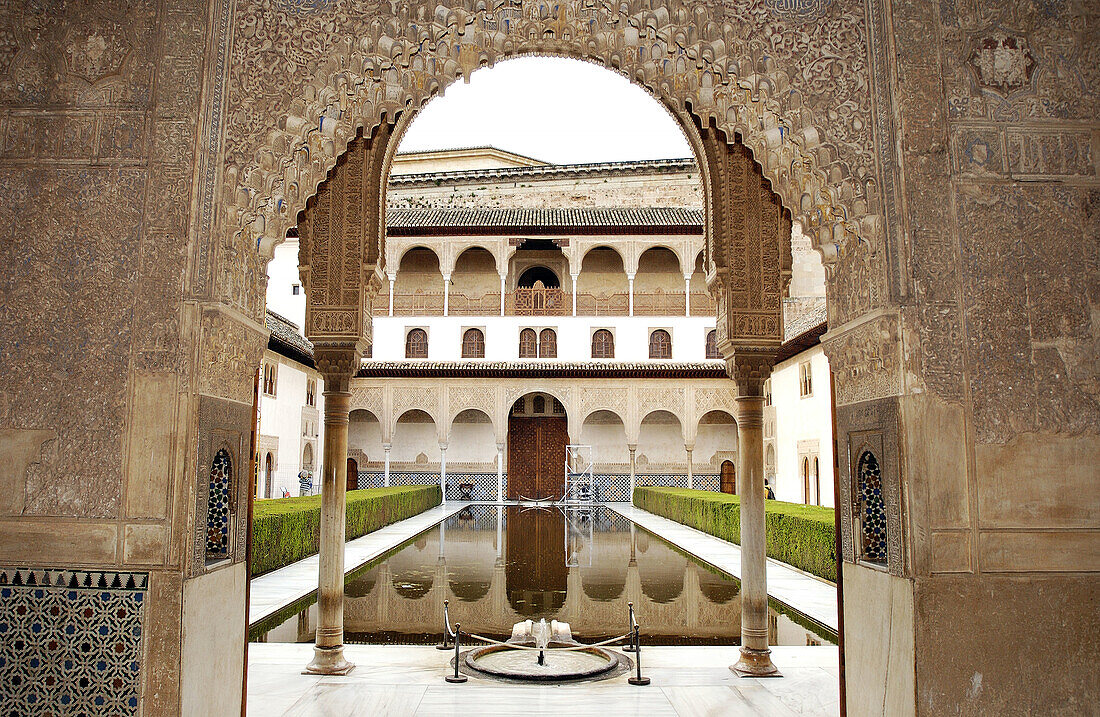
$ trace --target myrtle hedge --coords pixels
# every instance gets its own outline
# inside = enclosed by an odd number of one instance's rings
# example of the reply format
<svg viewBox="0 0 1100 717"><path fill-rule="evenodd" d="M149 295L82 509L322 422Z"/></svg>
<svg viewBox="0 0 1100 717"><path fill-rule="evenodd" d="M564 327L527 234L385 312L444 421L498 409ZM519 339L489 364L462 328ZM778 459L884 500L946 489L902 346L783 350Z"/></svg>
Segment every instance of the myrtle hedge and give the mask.
<svg viewBox="0 0 1100 717"><path fill-rule="evenodd" d="M321 495L259 501L254 504L251 543L251 573L253 577L287 565L318 552L319 546ZM347 495L346 540L356 538L389 524L418 514L441 503L442 495L438 485L414 485L349 491Z"/></svg>
<svg viewBox="0 0 1100 717"><path fill-rule="evenodd" d="M767 556L828 580L836 582L837 561L833 508L766 500L765 516ZM659 487L638 487L634 494L634 504L648 511L731 542L741 544L739 496L709 491Z"/></svg>

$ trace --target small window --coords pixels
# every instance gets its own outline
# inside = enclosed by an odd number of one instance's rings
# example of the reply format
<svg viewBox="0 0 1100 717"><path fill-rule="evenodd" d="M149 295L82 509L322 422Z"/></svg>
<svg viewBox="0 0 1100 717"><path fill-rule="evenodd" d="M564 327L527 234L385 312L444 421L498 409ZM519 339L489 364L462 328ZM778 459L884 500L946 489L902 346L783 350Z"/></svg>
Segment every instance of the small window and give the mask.
<svg viewBox="0 0 1100 717"><path fill-rule="evenodd" d="M426 332L422 329L417 328L409 331L406 340L406 358L428 358L428 338Z"/></svg>
<svg viewBox="0 0 1100 717"><path fill-rule="evenodd" d="M541 358L557 358L556 332L552 329L547 328L542 330L539 335L538 356Z"/></svg>
<svg viewBox="0 0 1100 717"><path fill-rule="evenodd" d="M763 386L764 398L764 406L772 406L772 391L770 379L766 379Z"/></svg>
<svg viewBox="0 0 1100 717"><path fill-rule="evenodd" d="M263 388L264 395L276 396L276 374L277 368L275 364L267 363L263 363L263 376L262 380Z"/></svg>
<svg viewBox="0 0 1100 717"><path fill-rule="evenodd" d="M553 406L553 413L556 415L565 415L565 410L563 404L556 398L552 398Z"/></svg>
<svg viewBox="0 0 1100 717"><path fill-rule="evenodd" d="M466 329L463 335L462 348L462 358L485 358L485 341L483 332L476 328Z"/></svg>
<svg viewBox="0 0 1100 717"><path fill-rule="evenodd" d="M533 398L532 407L532 413L541 414L545 413L545 399L542 395L537 395Z"/></svg>
<svg viewBox="0 0 1100 717"><path fill-rule="evenodd" d="M887 546L886 515L879 462L871 451L863 451L857 465L858 492L856 497L857 519L859 525L861 553L862 559L870 562L883 564L887 563Z"/></svg>
<svg viewBox="0 0 1100 717"><path fill-rule="evenodd" d="M706 359L717 359L721 358L718 351L716 336L716 330L712 330L707 333L706 340Z"/></svg>
<svg viewBox="0 0 1100 717"><path fill-rule="evenodd" d="M207 514L206 560L217 560L229 557L230 505L232 463L229 453L223 448L218 451L213 460L210 472Z"/></svg>
<svg viewBox="0 0 1100 717"><path fill-rule="evenodd" d="M800 381L800 396L805 397L812 396L813 391L812 382L812 375L810 362L804 362L799 365Z"/></svg>
<svg viewBox="0 0 1100 717"><path fill-rule="evenodd" d="M316 405L316 381L313 379L307 379L306 394L306 405L311 407Z"/></svg>
<svg viewBox="0 0 1100 717"><path fill-rule="evenodd" d="M652 332L650 336L649 349L649 358L654 359L671 359L672 355L671 337L668 331L658 329Z"/></svg>
<svg viewBox="0 0 1100 717"><path fill-rule="evenodd" d="M592 358L614 358L614 335L608 330L604 329L600 329L593 334L592 341Z"/></svg>
<svg viewBox="0 0 1100 717"><path fill-rule="evenodd" d="M296 296L301 294L301 285L299 284L293 284L292 287L292 295Z"/></svg>
<svg viewBox="0 0 1100 717"><path fill-rule="evenodd" d="M519 358L538 358L537 336L534 330L529 328L521 330L519 342Z"/></svg>

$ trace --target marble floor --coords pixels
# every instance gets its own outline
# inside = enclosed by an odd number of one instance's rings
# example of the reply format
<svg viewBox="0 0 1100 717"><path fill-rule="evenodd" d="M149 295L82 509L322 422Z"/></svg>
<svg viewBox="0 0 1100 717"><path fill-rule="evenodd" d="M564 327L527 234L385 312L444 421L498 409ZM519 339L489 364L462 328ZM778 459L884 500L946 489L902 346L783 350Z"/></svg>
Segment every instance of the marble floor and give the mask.
<svg viewBox="0 0 1100 717"><path fill-rule="evenodd" d="M628 685L625 675L603 681L564 686L523 686L470 679L467 683L454 685L443 682L452 654L421 646L347 645L346 656L358 666L347 677L322 677L300 674L312 655L312 644L253 643L249 645L247 714L251 717L295 716L340 717L347 715L572 715L719 716L766 715L770 717L838 714L838 655L836 647L774 647L772 657L784 677L763 679L737 677L727 669L737 658L737 647L643 647L643 671L653 681L646 687Z"/></svg>
<svg viewBox="0 0 1100 717"><path fill-rule="evenodd" d="M741 576L741 551L739 546L625 503L609 503L608 506L646 529L696 557L736 577ZM834 585L786 564L769 559L766 568L767 590L769 595L835 631L838 627L837 592Z"/></svg>
<svg viewBox="0 0 1100 717"><path fill-rule="evenodd" d="M249 626L253 624L317 590L319 571L319 557L314 555L251 580L249 606ZM450 501L415 516L384 527L349 542L345 546L345 571L349 572L438 523L470 503Z"/></svg>

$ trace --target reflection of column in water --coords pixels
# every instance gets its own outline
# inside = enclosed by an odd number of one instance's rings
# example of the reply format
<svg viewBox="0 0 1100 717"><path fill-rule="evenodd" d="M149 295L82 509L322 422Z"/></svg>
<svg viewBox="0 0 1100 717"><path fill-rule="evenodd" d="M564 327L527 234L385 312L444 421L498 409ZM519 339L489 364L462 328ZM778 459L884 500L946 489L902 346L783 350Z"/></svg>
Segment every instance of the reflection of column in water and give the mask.
<svg viewBox="0 0 1100 717"><path fill-rule="evenodd" d="M444 547L445 539L445 531L446 519L439 524L439 539L438 556L441 561L445 558L445 551Z"/></svg>
<svg viewBox="0 0 1100 717"><path fill-rule="evenodd" d="M635 525L631 520L630 527L630 565L636 565L636 546Z"/></svg>
<svg viewBox="0 0 1100 717"><path fill-rule="evenodd" d="M309 633L309 618L310 606L300 612L297 617L297 642L307 642L313 638Z"/></svg>
<svg viewBox="0 0 1100 717"><path fill-rule="evenodd" d="M503 512L503 506L496 506L496 545L497 557L499 560L502 556L502 534Z"/></svg>

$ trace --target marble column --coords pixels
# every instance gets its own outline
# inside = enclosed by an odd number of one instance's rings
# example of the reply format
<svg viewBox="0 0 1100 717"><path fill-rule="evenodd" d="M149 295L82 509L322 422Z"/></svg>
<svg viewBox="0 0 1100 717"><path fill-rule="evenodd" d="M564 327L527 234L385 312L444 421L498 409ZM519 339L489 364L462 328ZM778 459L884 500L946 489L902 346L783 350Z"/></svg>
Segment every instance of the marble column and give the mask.
<svg viewBox="0 0 1100 717"><path fill-rule="evenodd" d="M694 490L693 460L692 461L693 451L693 444L685 444L685 448L687 459L687 487Z"/></svg>
<svg viewBox="0 0 1100 717"><path fill-rule="evenodd" d="M765 507L763 464L763 408L764 400L762 395L740 395L737 399L738 464L737 473L740 484L741 574L741 601L742 611L740 660L730 668L742 676L775 676L779 674L771 660L768 645L768 612L766 574Z"/></svg>
<svg viewBox="0 0 1100 717"><path fill-rule="evenodd" d="M634 280L635 276L632 273L627 276L628 280L628 315L632 317L634 316Z"/></svg>
<svg viewBox="0 0 1100 717"><path fill-rule="evenodd" d="M389 275L389 315L390 317L394 316L394 299L395 279L395 275Z"/></svg>
<svg viewBox="0 0 1100 717"><path fill-rule="evenodd" d="M500 316L505 316L506 296L506 275L500 275Z"/></svg>
<svg viewBox="0 0 1100 717"><path fill-rule="evenodd" d="M685 317L691 317L690 306L690 300L691 296L690 285L691 276L689 275L684 277L685 279Z"/></svg>
<svg viewBox="0 0 1100 717"><path fill-rule="evenodd" d="M503 551L502 541L503 537L503 506L496 506L496 557L498 564L501 560Z"/></svg>
<svg viewBox="0 0 1100 717"><path fill-rule="evenodd" d="M443 300L443 316L449 316L449 286L451 278L451 274L443 274L444 291Z"/></svg>
<svg viewBox="0 0 1100 717"><path fill-rule="evenodd" d="M440 478L440 484L442 495L442 501L445 505L447 501L447 497L446 493L447 487L446 460L446 453L448 445L444 443L440 443L441 458L440 469L441 467Z"/></svg>
<svg viewBox="0 0 1100 717"><path fill-rule="evenodd" d="M576 317L578 315L577 311L578 289L578 284L579 274L570 274L572 287L572 316Z"/></svg>
<svg viewBox="0 0 1100 717"><path fill-rule="evenodd" d="M633 503L633 498L636 486L636 456L637 444L628 444L629 455L630 477L628 502Z"/></svg>
<svg viewBox="0 0 1100 717"><path fill-rule="evenodd" d="M320 539L319 544L318 621L316 633L314 658L305 668L309 674L346 675L354 666L345 659L343 652L344 546L345 541L347 452L350 400L349 383L353 368L358 366L358 354L352 351L316 350L317 364L324 378L325 429L323 457Z"/></svg>
<svg viewBox="0 0 1100 717"><path fill-rule="evenodd" d="M384 453L384 487L390 487L390 457L392 445L391 443L383 443Z"/></svg>
<svg viewBox="0 0 1100 717"><path fill-rule="evenodd" d="M497 443L497 485L498 489L497 494L498 502L503 503L504 497L503 461L503 454L505 445L502 443Z"/></svg>

